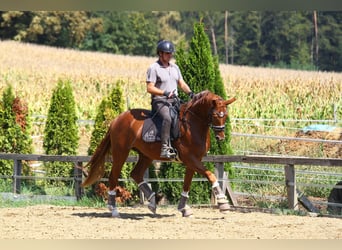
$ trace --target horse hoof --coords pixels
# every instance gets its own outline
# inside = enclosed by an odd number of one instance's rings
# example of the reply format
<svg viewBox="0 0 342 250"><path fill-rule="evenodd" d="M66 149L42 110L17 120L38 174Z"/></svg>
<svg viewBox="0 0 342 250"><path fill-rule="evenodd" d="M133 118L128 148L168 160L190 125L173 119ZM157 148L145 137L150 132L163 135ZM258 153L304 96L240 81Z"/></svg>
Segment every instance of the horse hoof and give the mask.
<svg viewBox="0 0 342 250"><path fill-rule="evenodd" d="M116 210L118 209L113 209L111 215L112 218L120 218L120 215L118 211Z"/></svg>
<svg viewBox="0 0 342 250"><path fill-rule="evenodd" d="M107 207L111 213L111 217L118 218L120 217L120 215L116 207L112 205L107 205Z"/></svg>
<svg viewBox="0 0 342 250"><path fill-rule="evenodd" d="M148 209L154 214L156 214L156 207L152 205L148 205Z"/></svg>
<svg viewBox="0 0 342 250"><path fill-rule="evenodd" d="M182 213L182 217L188 217L186 218L192 217L193 213L191 209L187 206L185 208L178 210Z"/></svg>
<svg viewBox="0 0 342 250"><path fill-rule="evenodd" d="M221 210L219 211L223 214L226 214L230 211L228 210Z"/></svg>
<svg viewBox="0 0 342 250"><path fill-rule="evenodd" d="M222 213L227 213L230 208L230 205L227 203L223 203L219 204L219 211Z"/></svg>
<svg viewBox="0 0 342 250"><path fill-rule="evenodd" d="M182 212L182 217L189 218L193 217L193 214L191 210L189 211L190 210L186 210Z"/></svg>

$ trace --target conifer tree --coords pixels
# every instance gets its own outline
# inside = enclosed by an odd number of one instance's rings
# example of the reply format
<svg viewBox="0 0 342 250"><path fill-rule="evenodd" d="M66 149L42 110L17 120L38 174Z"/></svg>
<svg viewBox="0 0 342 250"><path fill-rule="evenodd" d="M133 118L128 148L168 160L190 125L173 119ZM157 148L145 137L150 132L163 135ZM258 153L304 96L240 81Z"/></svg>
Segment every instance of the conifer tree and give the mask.
<svg viewBox="0 0 342 250"><path fill-rule="evenodd" d="M98 145L101 141L105 135L111 122L116 116L124 111L124 101L122 88L121 86L122 82L118 81L116 85L108 96L104 97L99 106L95 120L94 129L93 129L90 141L90 145L88 149L88 155L92 155Z"/></svg>
<svg viewBox="0 0 342 250"><path fill-rule="evenodd" d="M0 151L8 153L16 153L27 154L32 153L33 149L32 144L32 140L30 134L31 123L29 117L29 112L27 104L22 101L18 95L16 98L13 92L12 86L9 85L3 92L2 100L0 104ZM5 160L0 160L0 175L13 175L13 162ZM23 164L23 171L29 172L28 164Z"/></svg>
<svg viewBox="0 0 342 250"><path fill-rule="evenodd" d="M109 95L103 98L98 108L93 131L91 137L90 141L90 145L88 149L88 155L92 155L95 151L97 147L105 135L107 131L112 120L117 117L120 113L124 112L125 101L124 100L122 87L123 81L118 81L114 87ZM125 163L122 169L120 177L124 179L129 179L129 175L133 167L133 163ZM125 182L125 188L132 193L137 189L135 183ZM108 179L110 172L112 164L106 163L105 167L106 169L104 177ZM121 133L118 130L117 133ZM122 182L120 185L124 185Z"/></svg>
<svg viewBox="0 0 342 250"><path fill-rule="evenodd" d="M177 51L176 58L177 62L182 72L184 79L195 93L205 90L209 90L225 99L227 98L227 96L219 69L219 65L218 58L213 56L211 52L211 48L209 38L205 32L203 23L199 22L194 24L194 34L191 40L188 54L182 47ZM231 154L232 152L230 145L230 123L228 119L225 133L226 137L224 142L217 143L212 132L211 133L211 143L210 154Z"/></svg>
<svg viewBox="0 0 342 250"><path fill-rule="evenodd" d="M230 145L231 137L231 128L230 119L229 114L226 123L225 138L223 142L218 143L216 139L214 139L215 137L213 131L211 131L211 150L210 152L214 154L225 155L229 154L228 155L232 154L232 150ZM227 95L224 86L223 80L220 73L219 68L219 64L218 57L214 56L216 57L213 57L215 75L214 88L212 91L222 97L222 98L227 99ZM226 171L230 170L230 164L226 162Z"/></svg>
<svg viewBox="0 0 342 250"><path fill-rule="evenodd" d="M79 143L79 138L77 122L76 107L72 89L70 81L65 81L59 80L57 86L53 92L47 117L44 133L43 147L47 155L76 155ZM45 165L48 176L64 177L69 176L73 173L73 164L60 162L55 162L53 163L46 163Z"/></svg>
<svg viewBox="0 0 342 250"><path fill-rule="evenodd" d="M214 90L215 74L214 64L211 52L210 43L208 38L204 30L202 23L195 23L194 28L194 33L192 38L190 42L190 47L187 53L183 47L185 45L181 43L179 50L177 47L176 61L182 73L184 79L195 94L204 90ZM184 98L183 92L180 98Z"/></svg>

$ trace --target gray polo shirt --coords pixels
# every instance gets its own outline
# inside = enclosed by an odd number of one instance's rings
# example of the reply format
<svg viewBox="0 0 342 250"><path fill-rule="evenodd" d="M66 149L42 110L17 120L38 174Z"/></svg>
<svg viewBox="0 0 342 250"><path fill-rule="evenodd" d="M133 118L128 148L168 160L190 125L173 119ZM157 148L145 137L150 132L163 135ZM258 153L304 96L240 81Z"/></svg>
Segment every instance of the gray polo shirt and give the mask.
<svg viewBox="0 0 342 250"><path fill-rule="evenodd" d="M176 95L178 95L177 87L178 85L178 81L183 78L179 68L176 64L170 62L168 67L164 67L159 61L156 61L148 68L146 82L148 83L152 82L155 83L155 86L160 89L164 91L169 91L171 92L175 90ZM153 99L158 98L164 98L166 97L160 96L152 96Z"/></svg>

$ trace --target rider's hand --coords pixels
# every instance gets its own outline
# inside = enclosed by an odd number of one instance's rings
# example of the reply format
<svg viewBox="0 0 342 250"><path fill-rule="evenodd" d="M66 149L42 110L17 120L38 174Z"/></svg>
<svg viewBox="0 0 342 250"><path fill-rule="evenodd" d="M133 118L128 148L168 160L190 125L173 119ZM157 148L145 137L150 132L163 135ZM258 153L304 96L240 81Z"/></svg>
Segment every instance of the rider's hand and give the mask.
<svg viewBox="0 0 342 250"><path fill-rule="evenodd" d="M163 95L167 97L168 99L173 98L175 94L173 93L175 92L165 91L164 91Z"/></svg>

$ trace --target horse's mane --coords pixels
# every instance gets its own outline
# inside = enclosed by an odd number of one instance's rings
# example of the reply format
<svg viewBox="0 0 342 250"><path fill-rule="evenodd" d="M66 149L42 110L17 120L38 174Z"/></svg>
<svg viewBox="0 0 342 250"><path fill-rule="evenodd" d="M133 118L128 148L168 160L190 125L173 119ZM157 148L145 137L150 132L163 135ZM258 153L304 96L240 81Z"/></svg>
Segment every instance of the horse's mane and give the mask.
<svg viewBox="0 0 342 250"><path fill-rule="evenodd" d="M208 90L204 90L204 91L197 93L188 104L188 107L195 106L198 104L203 104L210 96L210 95L214 96L216 94L214 94Z"/></svg>

